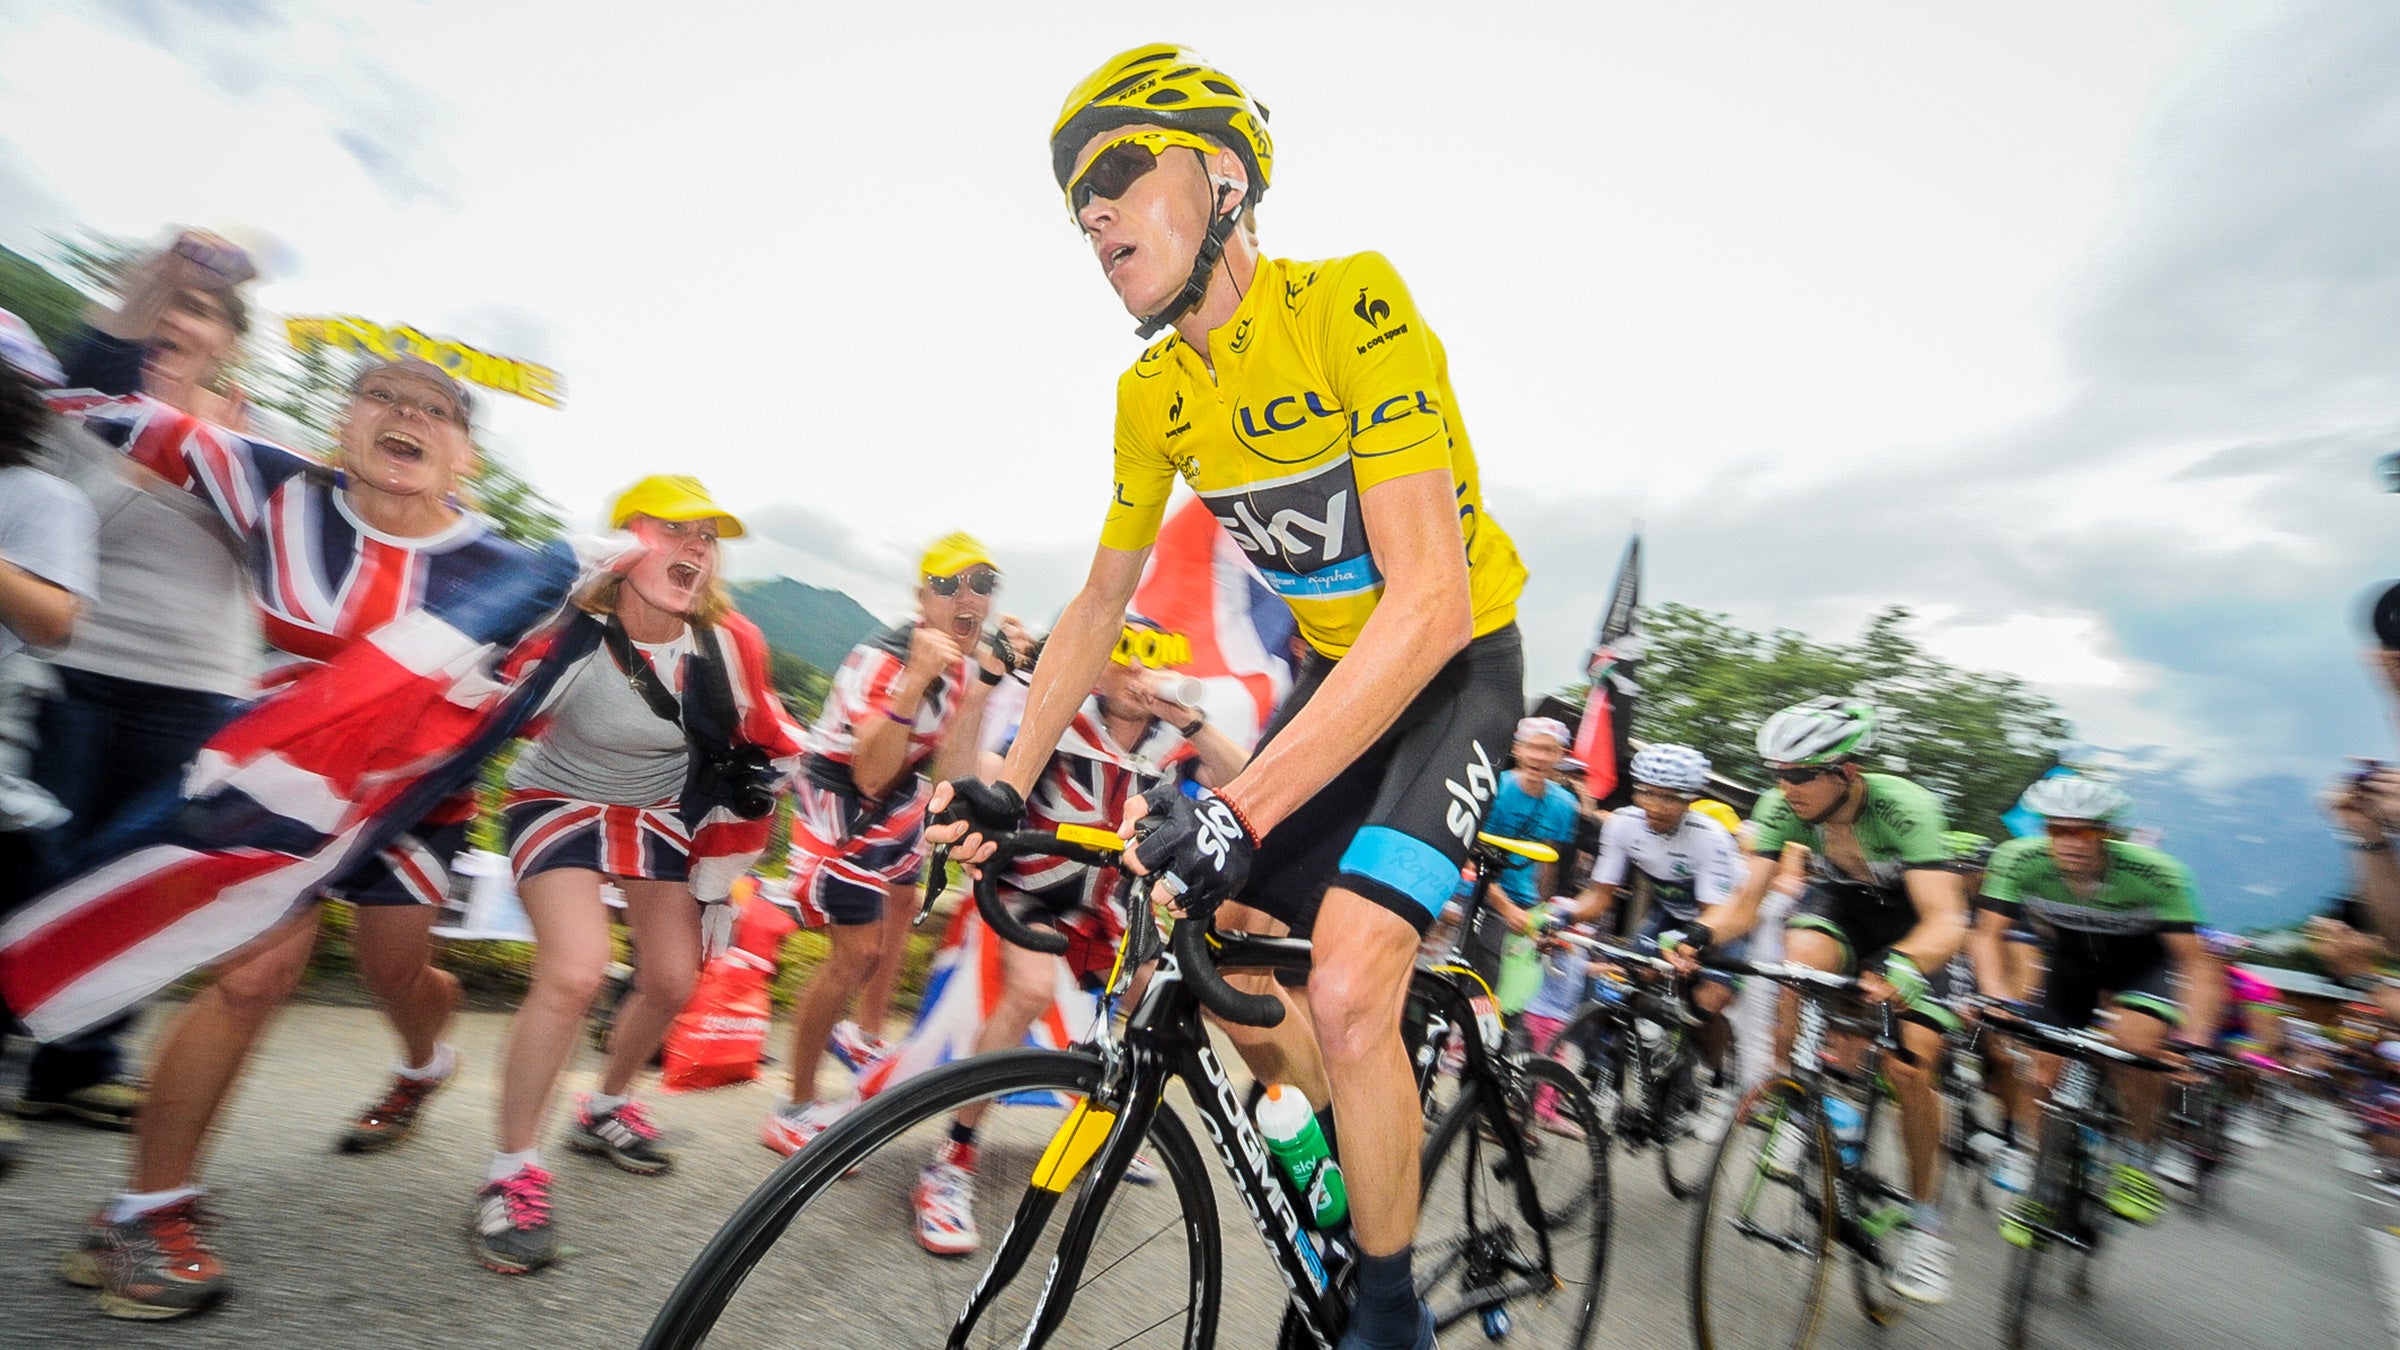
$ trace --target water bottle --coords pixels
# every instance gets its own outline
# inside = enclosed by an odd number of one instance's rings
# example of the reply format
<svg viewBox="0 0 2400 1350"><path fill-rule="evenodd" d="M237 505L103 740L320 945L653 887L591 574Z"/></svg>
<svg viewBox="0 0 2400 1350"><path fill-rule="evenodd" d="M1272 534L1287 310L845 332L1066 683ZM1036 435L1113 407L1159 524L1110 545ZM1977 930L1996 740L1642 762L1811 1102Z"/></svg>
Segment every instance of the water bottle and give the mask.
<svg viewBox="0 0 2400 1350"><path fill-rule="evenodd" d="M1342 1221L1347 1212L1346 1188L1338 1164L1332 1157L1306 1096L1289 1084L1270 1085L1257 1108L1257 1121L1268 1147L1310 1213L1314 1227L1324 1230Z"/></svg>
<svg viewBox="0 0 2400 1350"><path fill-rule="evenodd" d="M1823 1098L1823 1111L1828 1126L1835 1135L1844 1167L1855 1167L1863 1154L1865 1118L1858 1108L1840 1097L1829 1095Z"/></svg>

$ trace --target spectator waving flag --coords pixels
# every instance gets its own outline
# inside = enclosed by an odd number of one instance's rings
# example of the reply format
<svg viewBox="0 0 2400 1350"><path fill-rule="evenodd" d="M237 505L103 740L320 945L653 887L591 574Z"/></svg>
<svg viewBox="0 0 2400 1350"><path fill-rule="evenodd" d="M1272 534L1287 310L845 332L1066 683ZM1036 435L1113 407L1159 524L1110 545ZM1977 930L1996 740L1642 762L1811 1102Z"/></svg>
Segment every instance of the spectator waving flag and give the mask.
<svg viewBox="0 0 2400 1350"><path fill-rule="evenodd" d="M1641 647L1638 630L1642 540L1637 532L1629 541L1586 668L1591 685L1573 752L1584 763L1587 787L1594 802L1609 806L1630 753L1631 725L1639 686L1635 674Z"/></svg>
<svg viewBox="0 0 2400 1350"><path fill-rule="evenodd" d="M1189 642L1190 659L1173 668L1202 682L1204 707L1212 722L1246 748L1253 745L1296 675L1291 654L1296 624L1287 605L1271 591L1202 501L1192 496L1170 512L1160 532L1134 600L1135 611Z"/></svg>

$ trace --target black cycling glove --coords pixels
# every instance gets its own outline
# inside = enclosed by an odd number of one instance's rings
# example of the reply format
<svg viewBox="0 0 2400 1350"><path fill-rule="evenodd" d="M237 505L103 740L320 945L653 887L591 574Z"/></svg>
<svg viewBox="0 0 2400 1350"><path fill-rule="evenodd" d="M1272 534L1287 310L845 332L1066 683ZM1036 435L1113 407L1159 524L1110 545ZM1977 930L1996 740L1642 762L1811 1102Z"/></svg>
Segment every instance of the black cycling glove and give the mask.
<svg viewBox="0 0 2400 1350"><path fill-rule="evenodd" d="M1196 785L1193 797L1170 783L1143 795L1148 811L1142 822L1136 853L1145 869L1171 886L1177 905L1187 916L1205 920L1220 902L1239 893L1246 881L1256 844L1235 810L1214 792Z"/></svg>
<svg viewBox="0 0 2400 1350"><path fill-rule="evenodd" d="M1025 816L1025 802L1014 785L1004 782L987 782L972 776L949 780L953 795L950 804L937 814L935 823L966 822L974 832L989 837L1021 829Z"/></svg>

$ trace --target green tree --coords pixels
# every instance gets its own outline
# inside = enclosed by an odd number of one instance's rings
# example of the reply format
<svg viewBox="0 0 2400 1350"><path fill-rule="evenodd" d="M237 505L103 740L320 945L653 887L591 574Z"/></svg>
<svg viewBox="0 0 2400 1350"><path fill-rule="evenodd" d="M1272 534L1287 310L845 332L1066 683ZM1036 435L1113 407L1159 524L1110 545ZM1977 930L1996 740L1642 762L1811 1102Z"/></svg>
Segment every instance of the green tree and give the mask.
<svg viewBox="0 0 2400 1350"><path fill-rule="evenodd" d="M815 721L830 691L831 676L808 662L779 648L770 647L770 682L790 713L804 724Z"/></svg>
<svg viewBox="0 0 2400 1350"><path fill-rule="evenodd" d="M1884 715L1883 732L1868 767L1902 773L1945 797L1953 827L2006 837L1999 818L2028 784L2055 764L2070 729L2055 704L2012 676L1958 669L1931 656L1907 630L1911 611L1896 605L1878 613L1853 643L1820 643L1790 629L1761 634L1741 628L1724 615L1672 603L1645 608L1641 693L1635 709L1635 733L1641 740L1686 743L1705 752L1721 771L1752 782L1760 778L1753 736L1761 722L1781 708L1824 694L1846 695L1873 701Z"/></svg>
<svg viewBox="0 0 2400 1350"><path fill-rule="evenodd" d="M18 315L56 354L64 355L66 345L75 334L89 299L77 288L36 261L0 247L0 307Z"/></svg>

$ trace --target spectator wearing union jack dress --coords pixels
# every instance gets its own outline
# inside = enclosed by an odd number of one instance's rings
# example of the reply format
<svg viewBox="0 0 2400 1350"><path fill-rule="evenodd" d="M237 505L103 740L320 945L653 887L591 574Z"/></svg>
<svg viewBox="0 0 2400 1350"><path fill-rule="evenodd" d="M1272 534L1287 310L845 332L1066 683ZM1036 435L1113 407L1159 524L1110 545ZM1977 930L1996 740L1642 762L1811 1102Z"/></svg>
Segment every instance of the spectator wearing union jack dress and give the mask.
<svg viewBox="0 0 2400 1350"><path fill-rule="evenodd" d="M338 429L334 466L224 430L150 399L62 398L60 407L142 467L203 498L246 543L266 635L276 660L260 715L299 716L343 697L310 673L341 670L353 645L452 662L454 648L495 653L564 601L577 567L563 544L536 550L505 540L487 520L460 507L456 492L473 459L470 395L442 369L408 358L368 366L354 379ZM317 915L305 906L277 918L215 965L215 980L187 1003L155 1047L149 1096L136 1126L131 1185L97 1214L63 1268L69 1279L98 1289L101 1308L113 1316L157 1321L214 1306L226 1289L196 1185L199 1154L269 1019L300 980L316 940ZM458 1055L442 1038L459 998L456 978L430 966L430 929L447 887L446 862L461 846L473 802L461 796L442 803L381 851L335 876L321 893L353 903L355 966L399 1035L402 1053L390 1088L340 1139L353 1152L389 1147L407 1136L427 1098L454 1074ZM341 765L315 760L280 779L286 817L302 818ZM224 925L251 922L230 890L208 917Z"/></svg>
<svg viewBox="0 0 2400 1350"><path fill-rule="evenodd" d="M1158 630L1154 622L1132 616L1094 690L1070 725L1026 800L1026 829L1051 832L1072 825L1114 832L1130 799L1170 780L1193 779L1212 789L1230 781L1248 762L1247 750L1208 721L1202 709L1170 699L1142 659ZM1108 977L1126 919L1115 898L1120 873L1059 857L1030 856L1015 860L998 879L999 896L1020 920L1066 934L1070 946L1061 957L1001 943L1001 998L978 1032L971 1051L978 1054L1017 1045L1057 995L1057 969L1063 961L1073 979L1088 984ZM989 1102L964 1107L918 1179L912 1198L918 1240L926 1250L942 1256L965 1255L980 1246L972 1205L977 1159L976 1132ZM985 755L982 774L997 780L1006 747ZM1138 1000L1139 974L1127 1002Z"/></svg>
<svg viewBox="0 0 2400 1350"><path fill-rule="evenodd" d="M818 1100L816 1077L842 1014L883 962L895 959L886 939L886 917L912 905L925 858L926 765L945 779L974 767L985 701L1006 672L983 632L1001 576L983 544L961 531L933 543L919 563L915 618L855 647L839 668L823 710L809 733L805 768L796 790L792 840L793 892L807 924L826 927L830 954L799 993L793 1011L792 1096L768 1115L761 1141L778 1153L792 1154L839 1117L843 1105ZM852 1028L845 1056L855 1069L869 1048Z"/></svg>
<svg viewBox="0 0 2400 1350"><path fill-rule="evenodd" d="M510 767L505 813L511 867L537 942L531 986L510 1027L499 1102L498 1145L474 1205L470 1233L479 1260L501 1274L527 1273L556 1259L549 1187L537 1140L558 1079L575 1050L582 1021L611 961L611 925L601 886L612 879L621 891L637 959L633 992L617 1012L597 1091L577 1094L564 1142L638 1176L664 1173L675 1161L631 1088L691 994L702 959L702 912L693 888L694 836L709 829L700 800L715 769L694 745L753 747L749 781L722 785L771 800L775 760L796 761L799 734L767 687L765 640L736 612L719 580L719 540L740 537L744 526L690 477L654 475L619 496L609 518L613 528L630 531L640 551L577 601L584 614L559 640L574 661L553 686L530 743ZM707 730L711 709L735 711L730 726Z"/></svg>

